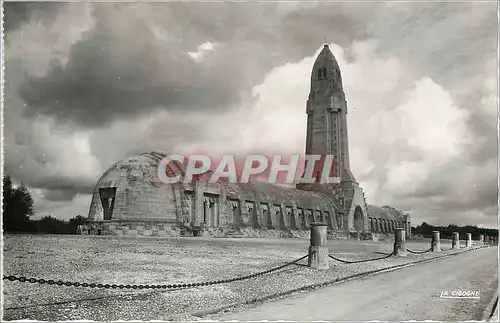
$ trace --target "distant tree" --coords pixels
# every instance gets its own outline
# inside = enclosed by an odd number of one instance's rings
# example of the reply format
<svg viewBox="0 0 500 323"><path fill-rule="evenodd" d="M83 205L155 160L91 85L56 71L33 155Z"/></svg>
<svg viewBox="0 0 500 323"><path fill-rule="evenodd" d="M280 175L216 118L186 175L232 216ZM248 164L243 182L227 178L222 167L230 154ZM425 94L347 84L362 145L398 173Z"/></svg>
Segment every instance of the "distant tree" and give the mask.
<svg viewBox="0 0 500 323"><path fill-rule="evenodd" d="M46 216L36 222L36 230L38 233L55 234L72 234L72 226L66 221L60 220L54 217L50 216Z"/></svg>
<svg viewBox="0 0 500 323"><path fill-rule="evenodd" d="M32 198L26 186L22 183L21 185L16 188L13 195L14 195L15 204L14 204L16 208L15 212L17 217L21 218L24 220L29 220L29 217L33 215L34 213L33 207L34 203Z"/></svg>
<svg viewBox="0 0 500 323"><path fill-rule="evenodd" d="M3 179L3 227L6 232L32 232L33 227L29 217L34 214L33 206L34 202L26 186L22 184L16 188L13 188L12 181L9 175L5 175Z"/></svg>
<svg viewBox="0 0 500 323"><path fill-rule="evenodd" d="M473 239L477 239L482 233L485 236L498 236L498 229L493 229L479 228L476 226L471 226L469 225L461 227L453 224L446 226L433 226L424 222L420 225L419 225L412 230L412 234L420 234L428 238L432 236L432 231L439 231L441 234L441 238L447 239L452 238L453 232L458 232L460 239L465 239L467 233L471 233L473 238Z"/></svg>
<svg viewBox="0 0 500 323"><path fill-rule="evenodd" d="M69 220L69 223L72 229L72 232L70 232L76 235L78 226L81 225L85 224L88 222L87 218L84 217L80 215L77 215L76 217Z"/></svg>
<svg viewBox="0 0 500 323"><path fill-rule="evenodd" d="M11 219L12 211L12 202L13 188L11 179L9 175L5 175L3 178L3 224L5 228L6 222L7 221Z"/></svg>

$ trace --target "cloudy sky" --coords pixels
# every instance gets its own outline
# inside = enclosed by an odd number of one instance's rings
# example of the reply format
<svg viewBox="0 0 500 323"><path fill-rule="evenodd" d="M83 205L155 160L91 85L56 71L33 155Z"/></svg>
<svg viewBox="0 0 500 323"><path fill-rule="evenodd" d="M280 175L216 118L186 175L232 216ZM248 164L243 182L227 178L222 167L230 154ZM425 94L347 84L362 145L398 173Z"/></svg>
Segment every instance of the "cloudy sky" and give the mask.
<svg viewBox="0 0 500 323"><path fill-rule="evenodd" d="M66 220L80 214L87 216L92 188L102 172L114 162L131 155L152 150L169 152L208 151L212 153L271 151L282 153L303 153L305 142L305 109L312 65L326 38L341 67L349 111L348 120L352 170L366 192L368 203L393 206L412 213L414 223L426 222L438 225L452 223L497 227L497 14L497 3L275 3L123 3L119 4L57 3L5 3L4 167L17 183L24 182L33 194L38 217L50 214Z"/></svg>

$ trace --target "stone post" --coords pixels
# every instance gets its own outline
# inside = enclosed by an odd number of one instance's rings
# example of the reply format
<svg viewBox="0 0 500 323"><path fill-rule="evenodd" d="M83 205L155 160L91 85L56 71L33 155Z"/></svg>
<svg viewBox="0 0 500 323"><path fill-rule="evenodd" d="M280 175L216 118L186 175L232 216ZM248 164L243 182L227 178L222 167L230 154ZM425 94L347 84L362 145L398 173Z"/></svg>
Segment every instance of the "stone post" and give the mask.
<svg viewBox="0 0 500 323"><path fill-rule="evenodd" d="M251 223L249 223L250 219L249 210L248 210L246 202L244 200L240 200L238 204L239 208L240 220L240 226L247 226Z"/></svg>
<svg viewBox="0 0 500 323"><path fill-rule="evenodd" d="M295 203L293 203L292 210L292 216L294 217L295 227L296 225L295 229L299 230L302 229L303 224L300 222L300 218L299 216L297 207Z"/></svg>
<svg viewBox="0 0 500 323"><path fill-rule="evenodd" d="M480 235L479 238L479 243L480 245L484 245L484 235Z"/></svg>
<svg viewBox="0 0 500 323"><path fill-rule="evenodd" d="M194 181L194 201L194 226L198 226L197 227L201 225L201 219L203 218L204 206L204 200L203 189L198 186L200 186L198 181Z"/></svg>
<svg viewBox="0 0 500 323"><path fill-rule="evenodd" d="M393 251L395 256L399 256L406 257L407 255L406 246L405 248L406 230L403 228L399 228L395 230L395 232L394 251Z"/></svg>
<svg viewBox="0 0 500 323"><path fill-rule="evenodd" d="M314 269L329 269L329 262L327 242L327 225L323 223L311 223L311 232L309 252L308 262L308 266Z"/></svg>
<svg viewBox="0 0 500 323"><path fill-rule="evenodd" d="M207 226L204 227L208 227L211 226L210 221L211 221L210 202L208 198L204 198L203 205L203 212L202 217L203 221L200 221Z"/></svg>
<svg viewBox="0 0 500 323"><path fill-rule="evenodd" d="M470 233L466 233L466 246L467 248L471 248L472 246L472 234Z"/></svg>
<svg viewBox="0 0 500 323"><path fill-rule="evenodd" d="M452 249L459 249L460 247L459 233L457 232L453 232Z"/></svg>
<svg viewBox="0 0 500 323"><path fill-rule="evenodd" d="M227 226L228 224L228 218L227 197L226 192L223 188L220 191L220 196L218 200L217 207L218 205L218 226Z"/></svg>
<svg viewBox="0 0 500 323"><path fill-rule="evenodd" d="M280 214L279 222L280 229L283 229L290 228L290 225L291 221L288 217L287 209L284 204L281 204L280 208Z"/></svg>
<svg viewBox="0 0 500 323"><path fill-rule="evenodd" d="M217 199L216 198L214 202L213 200L213 206L212 210L213 218L213 226L217 228L220 224L220 217L219 208L219 204Z"/></svg>
<svg viewBox="0 0 500 323"><path fill-rule="evenodd" d="M438 231L433 231L432 233L431 250L433 252L439 252L441 251L440 244L440 232Z"/></svg>

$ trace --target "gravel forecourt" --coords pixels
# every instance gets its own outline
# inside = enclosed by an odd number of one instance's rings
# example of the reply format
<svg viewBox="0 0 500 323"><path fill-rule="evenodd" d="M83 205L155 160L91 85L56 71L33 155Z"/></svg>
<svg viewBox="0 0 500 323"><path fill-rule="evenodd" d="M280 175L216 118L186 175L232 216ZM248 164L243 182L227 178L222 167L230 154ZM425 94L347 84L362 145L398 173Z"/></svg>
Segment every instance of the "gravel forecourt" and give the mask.
<svg viewBox="0 0 500 323"><path fill-rule="evenodd" d="M308 253L309 239L268 239L236 238L232 239L89 236L37 235L4 235L3 274L83 283L124 284L170 284L203 282L237 277L264 271L304 256ZM85 288L3 281L3 320L16 320L23 319L51 321L84 319L101 321L132 320L196 320L200 318L191 314L232 304L241 303L310 285L322 283L364 272L435 257L436 253L425 253L356 264L345 264L331 259L329 270L315 270L299 265L292 265L278 271L251 279L223 284L174 290L134 290ZM328 240L329 253L342 259L351 260L380 257L392 251L392 242L383 242L340 240ZM407 247L413 250L428 250L431 241L407 241ZM442 240L442 249L450 248L450 242ZM457 252L448 250L438 255ZM307 265L307 258L299 262Z"/></svg>

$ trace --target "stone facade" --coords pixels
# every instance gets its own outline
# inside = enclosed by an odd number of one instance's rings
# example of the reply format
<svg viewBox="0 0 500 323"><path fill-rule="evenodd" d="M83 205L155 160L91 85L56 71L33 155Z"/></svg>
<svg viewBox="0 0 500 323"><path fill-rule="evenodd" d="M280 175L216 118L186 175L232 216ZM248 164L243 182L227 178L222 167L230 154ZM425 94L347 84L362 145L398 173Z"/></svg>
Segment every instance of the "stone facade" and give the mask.
<svg viewBox="0 0 500 323"><path fill-rule="evenodd" d="M389 233L400 227L407 227L407 234L411 233L410 216L390 207L377 208L367 205L363 191L350 169L347 124L347 107L339 66L326 44L314 64L311 79L311 88L306 108L307 118L306 155L335 155L332 172L342 180L337 184L299 184L295 189L262 182L234 184L208 182L209 173L192 182L169 185L161 183L156 176L160 160L166 155L156 152L146 153L128 158L113 165L101 176L94 190L88 218L91 223L79 229L82 234L114 234L118 235L181 236L307 236L311 222L325 222L330 238L373 238L372 233ZM168 172L174 175L184 176L184 165L177 163L169 163Z"/></svg>
<svg viewBox="0 0 500 323"><path fill-rule="evenodd" d="M408 213L404 213L392 207L386 206L380 207L368 205L367 211L368 211L370 231L375 234L383 234L394 233L396 228L401 228L405 229L407 238L411 235L411 218Z"/></svg>

